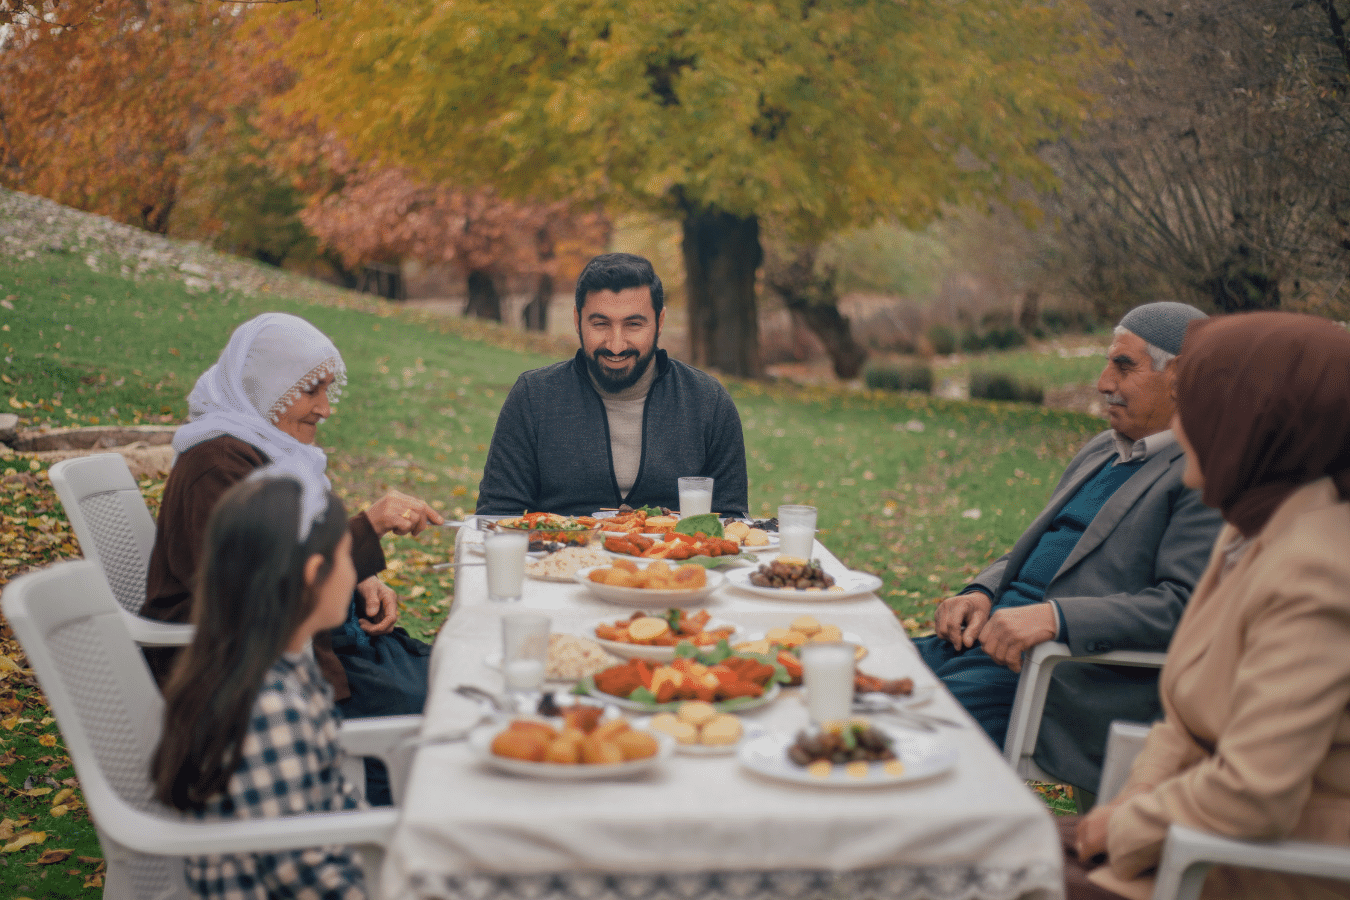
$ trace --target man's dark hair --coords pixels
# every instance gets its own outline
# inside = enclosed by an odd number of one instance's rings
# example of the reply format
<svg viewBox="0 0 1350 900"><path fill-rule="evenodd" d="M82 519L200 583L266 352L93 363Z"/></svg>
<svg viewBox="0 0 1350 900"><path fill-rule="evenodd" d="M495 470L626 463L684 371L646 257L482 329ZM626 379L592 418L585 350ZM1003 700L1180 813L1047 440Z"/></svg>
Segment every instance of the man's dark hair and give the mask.
<svg viewBox="0 0 1350 900"><path fill-rule="evenodd" d="M607 290L617 292L628 288L649 287L654 313L659 316L663 307L663 287L650 262L643 257L627 253L610 253L595 257L585 267L576 282L575 305L578 313L582 312L586 297L591 292Z"/></svg>

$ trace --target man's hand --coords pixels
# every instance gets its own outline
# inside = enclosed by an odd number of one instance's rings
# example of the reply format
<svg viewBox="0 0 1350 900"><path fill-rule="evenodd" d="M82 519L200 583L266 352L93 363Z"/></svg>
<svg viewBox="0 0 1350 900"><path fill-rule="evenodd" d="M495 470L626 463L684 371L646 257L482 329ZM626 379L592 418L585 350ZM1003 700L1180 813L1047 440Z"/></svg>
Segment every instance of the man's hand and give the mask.
<svg viewBox="0 0 1350 900"><path fill-rule="evenodd" d="M987 654L997 662L1009 668L1014 672L1020 672L1023 653L1038 644L1053 639L1057 631L1057 616L1052 603L1044 602L1025 606L999 609L991 616L979 635L980 644Z"/></svg>
<svg viewBox="0 0 1350 900"><path fill-rule="evenodd" d="M391 632L397 623L397 595L393 589L386 585L376 576L372 576L358 584L356 589L364 605L364 615L358 617L358 623L363 630L372 635L382 635Z"/></svg>
<svg viewBox="0 0 1350 900"><path fill-rule="evenodd" d="M381 535L390 532L400 535L410 534L415 536L429 524L444 524L444 518L424 501L397 491L391 491L366 510L366 514L377 534Z"/></svg>
<svg viewBox="0 0 1350 900"><path fill-rule="evenodd" d="M978 590L941 600L935 615L935 631L938 636L948 641L960 651L973 646L989 618L992 602L988 595Z"/></svg>

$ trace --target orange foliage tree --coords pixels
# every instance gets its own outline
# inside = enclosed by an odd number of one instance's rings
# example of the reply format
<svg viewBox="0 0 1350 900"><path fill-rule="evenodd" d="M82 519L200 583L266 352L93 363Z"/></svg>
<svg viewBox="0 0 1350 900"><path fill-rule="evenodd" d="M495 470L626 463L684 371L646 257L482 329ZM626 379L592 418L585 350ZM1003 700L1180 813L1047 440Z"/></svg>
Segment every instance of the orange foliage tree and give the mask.
<svg viewBox="0 0 1350 900"><path fill-rule="evenodd" d="M220 74L232 54L231 38L239 18L238 6L214 2L186 3L176 0L66 0L53 4L7 4L6 29L0 57L0 183L163 233L179 200L184 163L198 146L211 140L223 121L226 107L239 100L220 90Z"/></svg>

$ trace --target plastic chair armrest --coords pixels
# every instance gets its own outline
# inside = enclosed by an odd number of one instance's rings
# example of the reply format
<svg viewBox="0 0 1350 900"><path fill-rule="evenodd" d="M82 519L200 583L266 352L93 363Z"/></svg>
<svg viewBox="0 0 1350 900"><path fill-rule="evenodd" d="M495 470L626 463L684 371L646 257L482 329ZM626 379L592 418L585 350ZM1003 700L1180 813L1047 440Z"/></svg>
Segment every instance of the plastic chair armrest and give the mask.
<svg viewBox="0 0 1350 900"><path fill-rule="evenodd" d="M1098 790L1097 803L1104 804L1115 798L1126 782L1134 760L1142 749L1151 728L1150 724L1115 720L1111 724L1106 747Z"/></svg>
<svg viewBox="0 0 1350 900"><path fill-rule="evenodd" d="M1066 661L1098 663L1145 667L1161 667L1166 657L1165 653L1155 651L1117 650L1090 656L1074 656L1067 645L1059 642L1042 642L1023 655L1023 668L1016 692L1004 747L1004 758L1016 771L1022 758L1029 758L1034 751L1044 710L1045 701L1054 667Z"/></svg>
<svg viewBox="0 0 1350 900"><path fill-rule="evenodd" d="M393 808L374 809L216 823L200 823L189 821L173 821L172 826L166 828L164 819L146 812L122 810L139 821L125 821L115 832L115 841L137 852L158 856L185 856L220 853L271 852L335 844L387 846L398 818L398 811Z"/></svg>
<svg viewBox="0 0 1350 900"><path fill-rule="evenodd" d="M1214 865L1227 865L1324 877L1350 881L1350 847L1295 841L1264 842L1240 840L1205 833L1174 823L1169 829L1152 896L1156 900L1198 900L1207 871Z"/></svg>
<svg viewBox="0 0 1350 900"><path fill-rule="evenodd" d="M157 621L123 611L123 619L133 640L140 646L159 647L185 646L191 643L194 631L193 626L186 624Z"/></svg>

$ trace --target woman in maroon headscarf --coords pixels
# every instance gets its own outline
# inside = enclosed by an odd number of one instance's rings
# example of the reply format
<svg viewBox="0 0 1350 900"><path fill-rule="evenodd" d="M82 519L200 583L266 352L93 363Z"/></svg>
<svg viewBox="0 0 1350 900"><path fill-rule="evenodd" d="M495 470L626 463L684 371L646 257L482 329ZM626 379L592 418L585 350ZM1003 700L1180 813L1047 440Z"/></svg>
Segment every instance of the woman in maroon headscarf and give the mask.
<svg viewBox="0 0 1350 900"><path fill-rule="evenodd" d="M1227 523L1172 640L1159 685L1166 719L1154 726L1119 798L1085 817L1076 835L1080 860L1107 851L1110 863L1091 873L1091 880L1125 896L1147 896L1168 827L1174 822L1212 833L1245 839L1295 839L1350 845L1350 501L1350 332L1324 319L1285 313L1254 313L1192 323L1178 361L1176 435L1188 454L1184 483L1201 491L1205 503L1219 509ZM1230 867L1215 867L1204 884L1205 898L1350 898L1350 884Z"/></svg>

